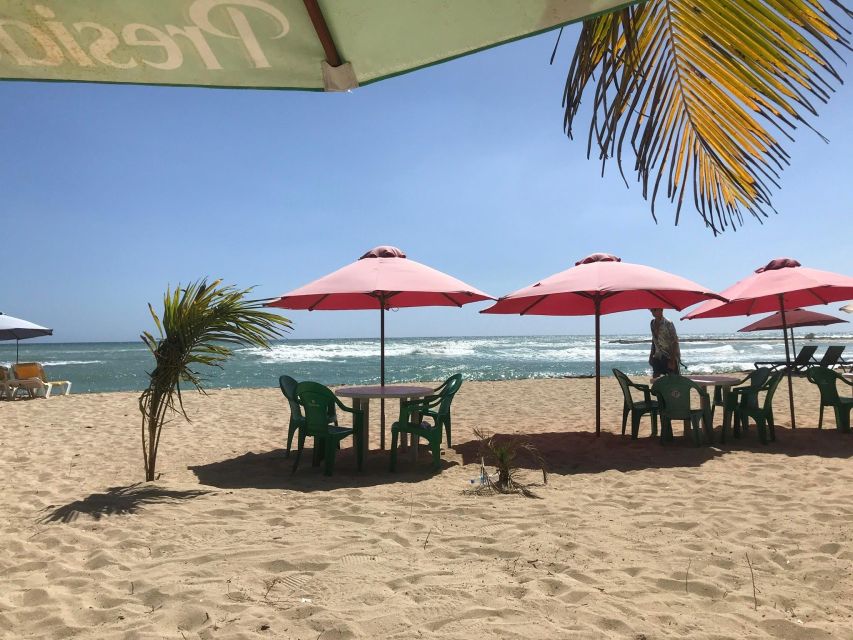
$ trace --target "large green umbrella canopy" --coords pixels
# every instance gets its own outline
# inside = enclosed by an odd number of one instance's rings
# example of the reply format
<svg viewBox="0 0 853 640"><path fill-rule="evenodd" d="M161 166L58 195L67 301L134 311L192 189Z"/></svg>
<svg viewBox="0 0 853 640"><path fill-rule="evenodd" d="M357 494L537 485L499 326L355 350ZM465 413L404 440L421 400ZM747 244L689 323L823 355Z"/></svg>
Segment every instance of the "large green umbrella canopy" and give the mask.
<svg viewBox="0 0 853 640"><path fill-rule="evenodd" d="M315 90L345 90L552 29L629 4L626 0L81 0L51 4L41 0L0 0L0 79L37 80Z"/></svg>

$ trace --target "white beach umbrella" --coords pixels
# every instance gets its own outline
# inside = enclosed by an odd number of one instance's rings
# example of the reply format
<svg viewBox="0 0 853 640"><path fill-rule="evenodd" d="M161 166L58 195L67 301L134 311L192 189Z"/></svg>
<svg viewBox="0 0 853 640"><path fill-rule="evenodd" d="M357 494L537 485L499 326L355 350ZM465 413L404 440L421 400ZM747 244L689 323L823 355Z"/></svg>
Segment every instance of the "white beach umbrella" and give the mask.
<svg viewBox="0 0 853 640"><path fill-rule="evenodd" d="M18 340L49 335L52 335L53 330L21 319L6 315L0 312L0 340L16 340L16 362L18 359Z"/></svg>

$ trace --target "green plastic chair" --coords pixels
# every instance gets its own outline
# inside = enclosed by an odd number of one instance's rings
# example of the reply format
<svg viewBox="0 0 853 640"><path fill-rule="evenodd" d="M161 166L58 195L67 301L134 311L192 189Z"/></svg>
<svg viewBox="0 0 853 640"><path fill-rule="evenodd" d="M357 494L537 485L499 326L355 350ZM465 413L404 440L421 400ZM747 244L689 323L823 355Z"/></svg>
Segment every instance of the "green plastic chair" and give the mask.
<svg viewBox="0 0 853 640"><path fill-rule="evenodd" d="M836 385L839 380L851 387L853 384L836 371L823 367L816 366L808 369L806 373L807 379L818 386L820 394L819 428L822 428L824 407L832 406L834 410L837 429L844 432L850 432L850 415L853 408L853 397L840 397Z"/></svg>
<svg viewBox="0 0 853 640"><path fill-rule="evenodd" d="M286 457L289 457L293 438L295 434L305 422L305 419L300 406L296 399L296 393L297 381L293 378L287 375L282 375L279 379L279 384L282 392L288 402L290 410L290 415L287 438Z"/></svg>
<svg viewBox="0 0 853 640"><path fill-rule="evenodd" d="M631 415L631 439L637 439L642 416L648 414L650 418L652 427L652 438L658 435L658 402L651 399L651 390L649 386L631 381L625 373L617 369L611 369L622 390L624 399L622 421L622 435L625 435L628 416ZM635 389L643 392L643 401L639 402L633 400L631 389Z"/></svg>
<svg viewBox="0 0 853 640"><path fill-rule="evenodd" d="M452 395L456 393L462 384L462 374L454 374L435 388L433 396L436 398L446 391L450 393L452 402ZM428 415L436 420L441 419L443 423L448 447L452 447L452 438L451 440L452 428L451 416L448 402L447 411L439 417L436 413L429 410L422 412L423 415ZM422 398L417 401L422 403L428 398Z"/></svg>
<svg viewBox="0 0 853 640"><path fill-rule="evenodd" d="M304 413L304 423L298 430L298 448L292 472L297 470L306 437L313 437L315 452L322 448L324 460L324 475L332 476L336 454L340 441L349 436L353 436L356 453L358 470L362 471L363 461L362 435L364 427L364 410L349 408L341 402L330 389L316 382L299 382L296 387L296 398ZM353 428L339 427L331 417L336 407L353 415Z"/></svg>
<svg viewBox="0 0 853 640"><path fill-rule="evenodd" d="M282 392L288 402L290 410L290 417L288 429L286 452L286 457L289 457L292 445L294 435L305 421L301 408L296 399L296 393L297 381L289 375L282 375L279 379L279 384ZM332 406L330 417L334 425L338 425L337 418L334 406Z"/></svg>
<svg viewBox="0 0 853 640"><path fill-rule="evenodd" d="M455 374L444 383L439 394L401 403L399 419L391 426L391 444L390 471L396 471L398 437L400 433L408 433L411 437L411 446L418 448L420 438L426 439L432 454L433 469L438 469L440 465L440 451L443 431L447 433L448 441L450 436L450 420L452 400L462 384L461 374ZM431 424L422 418L432 418Z"/></svg>
<svg viewBox="0 0 853 640"><path fill-rule="evenodd" d="M754 406L749 402L736 408L736 419L743 424L744 430L748 425L749 417L754 420L758 429L759 437L762 444L768 444L768 432L771 441L775 441L775 425L772 407L772 400L779 383L785 374L781 369L772 373L764 385L753 391L755 399ZM759 402L758 393L766 393L763 404Z"/></svg>
<svg viewBox="0 0 853 640"><path fill-rule="evenodd" d="M658 411L661 421L661 443L673 440L672 420L683 420L686 437L689 427L692 432L693 439L696 446L701 446L701 432L700 427L704 422L706 433L711 442L712 436L708 428L710 424L710 415L703 408L695 409L691 407L691 392L696 391L701 399L705 398L709 404L708 392L692 380L677 374L669 374L658 378L652 386L651 391L658 397Z"/></svg>
<svg viewBox="0 0 853 640"><path fill-rule="evenodd" d="M728 394L721 394L722 401L720 403L724 408L723 428L721 435L721 442L725 444L727 433L727 426L730 422L730 418L734 416L734 435L738 438L741 434L741 420L738 411L739 407L748 407L755 408L759 407L758 398L758 392L766 383L772 373L772 369L764 366L751 372L742 380L730 388ZM717 396L721 391L721 387L715 387L715 402Z"/></svg>

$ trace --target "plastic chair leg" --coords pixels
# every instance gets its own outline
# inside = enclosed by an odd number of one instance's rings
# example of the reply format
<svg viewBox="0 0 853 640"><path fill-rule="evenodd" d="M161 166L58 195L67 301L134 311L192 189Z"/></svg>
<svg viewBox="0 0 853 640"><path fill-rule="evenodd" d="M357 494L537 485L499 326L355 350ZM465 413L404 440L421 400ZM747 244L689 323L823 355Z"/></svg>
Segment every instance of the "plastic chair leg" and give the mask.
<svg viewBox="0 0 853 640"><path fill-rule="evenodd" d="M440 467L440 440L436 439L430 442L430 446L432 453L432 461L433 469L437 471Z"/></svg>
<svg viewBox="0 0 853 640"><path fill-rule="evenodd" d="M293 438L297 430L296 425L290 425L288 429L287 441L286 454L285 458L289 458L292 445Z"/></svg>
<svg viewBox="0 0 853 640"><path fill-rule="evenodd" d="M299 463L304 446L305 436L300 429L298 437L298 442L297 451L292 471L292 473L295 473Z"/></svg>
<svg viewBox="0 0 853 640"><path fill-rule="evenodd" d="M627 420L630 409L628 406L624 405L623 406L622 423L621 434L624 436L626 432ZM636 438L636 435L632 435L633 438Z"/></svg>
<svg viewBox="0 0 853 640"><path fill-rule="evenodd" d="M444 420L444 424L446 437L447 441L447 446L450 447L452 446L451 442L451 416L448 414Z"/></svg>
<svg viewBox="0 0 853 640"><path fill-rule="evenodd" d="M396 469L397 453L398 431L392 428L391 433L391 443L390 458L389 471L393 473Z"/></svg>
<svg viewBox="0 0 853 640"><path fill-rule="evenodd" d="M768 444L767 429L764 418L756 417L756 426L758 431L760 442L765 445Z"/></svg>
<svg viewBox="0 0 853 640"><path fill-rule="evenodd" d="M822 430L822 424L824 411L824 407L821 403L819 410L819 419L818 428Z"/></svg>
<svg viewBox="0 0 853 640"><path fill-rule="evenodd" d="M633 411L631 414L631 439L636 440L638 437L640 423L642 416L638 411Z"/></svg>
<svg viewBox="0 0 853 640"><path fill-rule="evenodd" d="M324 470L324 475L329 476L333 475L337 446L337 441L331 438L327 437L324 444L325 453Z"/></svg>
<svg viewBox="0 0 853 640"><path fill-rule="evenodd" d="M701 429L702 416L693 416L690 421L689 420L692 430L692 435L694 443L697 447L701 446L701 435L702 427Z"/></svg>
<svg viewBox="0 0 853 640"><path fill-rule="evenodd" d="M651 414L652 432L652 437L656 437L658 434L658 416L657 411L652 410Z"/></svg>
<svg viewBox="0 0 853 640"><path fill-rule="evenodd" d="M850 432L850 407L835 406L836 423L837 429L842 432Z"/></svg>

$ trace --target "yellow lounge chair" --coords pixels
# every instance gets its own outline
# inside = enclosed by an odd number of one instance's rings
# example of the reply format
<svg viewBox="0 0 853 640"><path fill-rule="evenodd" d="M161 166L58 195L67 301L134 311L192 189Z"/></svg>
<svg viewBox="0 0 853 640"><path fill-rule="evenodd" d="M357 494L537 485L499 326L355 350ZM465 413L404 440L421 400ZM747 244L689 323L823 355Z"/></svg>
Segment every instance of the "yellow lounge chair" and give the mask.
<svg viewBox="0 0 853 640"><path fill-rule="evenodd" d="M42 384L41 380L35 379L18 380L14 378L7 367L3 366L0 369L0 399L14 400L19 391L25 391L29 397L35 397L35 393L37 389L41 388Z"/></svg>
<svg viewBox="0 0 853 640"><path fill-rule="evenodd" d="M21 383L28 382L35 383L31 388L31 392L46 398L50 398L53 386L64 386L63 396L70 393L71 381L49 381L45 373L42 363L29 362L27 363L17 363L12 365L12 373L17 382Z"/></svg>

